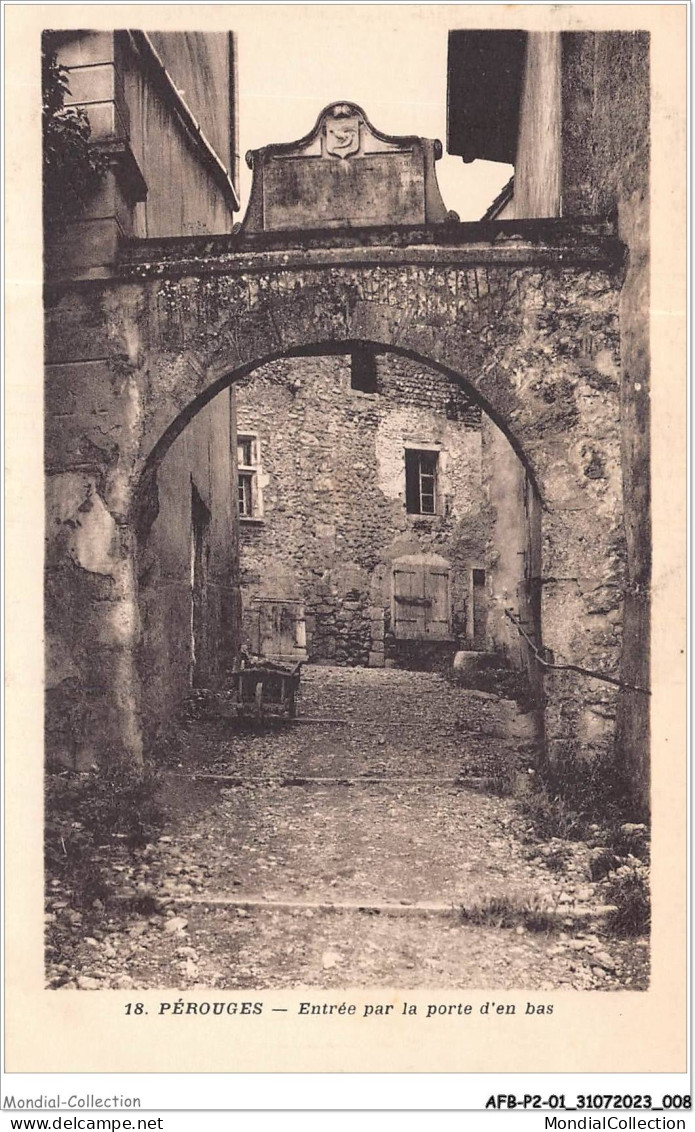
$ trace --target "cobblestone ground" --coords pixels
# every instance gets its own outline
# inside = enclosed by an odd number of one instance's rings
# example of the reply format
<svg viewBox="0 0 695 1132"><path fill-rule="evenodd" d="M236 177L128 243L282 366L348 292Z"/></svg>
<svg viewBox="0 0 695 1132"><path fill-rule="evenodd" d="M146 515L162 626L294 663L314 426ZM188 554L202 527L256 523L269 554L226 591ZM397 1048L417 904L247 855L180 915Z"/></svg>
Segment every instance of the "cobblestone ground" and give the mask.
<svg viewBox="0 0 695 1132"><path fill-rule="evenodd" d="M300 722L262 732L233 733L225 720L193 720L183 734L181 758L166 771L162 799L167 827L157 843L141 850L136 864L111 861L121 897L141 910L82 940L68 964L53 964L51 986L105 987L353 987L366 986L512 988L641 989L647 982L647 940L621 941L604 937L596 887L588 880L588 847L574 842L564 847L562 869L549 869L547 848L531 842L514 800L491 793L503 782L528 772L524 724L511 701L454 688L440 675L398 671L309 667L303 671Z"/></svg>

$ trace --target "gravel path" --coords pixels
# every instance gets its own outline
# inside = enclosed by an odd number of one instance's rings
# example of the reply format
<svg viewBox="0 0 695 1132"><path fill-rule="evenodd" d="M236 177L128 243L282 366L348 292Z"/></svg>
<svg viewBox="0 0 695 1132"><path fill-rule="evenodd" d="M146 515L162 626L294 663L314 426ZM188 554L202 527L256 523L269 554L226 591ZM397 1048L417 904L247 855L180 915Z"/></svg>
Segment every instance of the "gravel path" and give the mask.
<svg viewBox="0 0 695 1132"><path fill-rule="evenodd" d="M109 865L121 895L142 910L124 920L116 918L78 944L69 961L53 963L49 985L97 987L240 987L353 986L639 989L647 984L647 942L606 939L595 913L597 890L588 878L586 845L569 845L563 869L550 869L539 845L529 846L527 830L512 799L482 792L499 774L526 772L516 708L511 702L453 688L440 675L397 671L314 667L303 673L301 715L346 720L334 725L294 724L264 733L233 734L226 720L193 720L185 731L181 761L167 770L162 798L168 826L159 841L132 858L112 852ZM75 915L57 891L48 916ZM533 923L532 912L551 913L553 924ZM501 912L479 915L494 900Z"/></svg>
<svg viewBox="0 0 695 1132"><path fill-rule="evenodd" d="M403 787L391 782L387 785L281 787L274 785L220 789L218 802L208 813L201 828L200 814L182 820L177 829L177 840L188 848L195 844L206 892L221 894L238 887L243 893L275 900L446 902L454 905L498 891L526 896L549 882L547 870L530 864L512 830L514 815L510 802L470 791L423 784ZM556 879L557 897L562 893L562 882ZM180 892L180 886L171 881L171 892Z"/></svg>

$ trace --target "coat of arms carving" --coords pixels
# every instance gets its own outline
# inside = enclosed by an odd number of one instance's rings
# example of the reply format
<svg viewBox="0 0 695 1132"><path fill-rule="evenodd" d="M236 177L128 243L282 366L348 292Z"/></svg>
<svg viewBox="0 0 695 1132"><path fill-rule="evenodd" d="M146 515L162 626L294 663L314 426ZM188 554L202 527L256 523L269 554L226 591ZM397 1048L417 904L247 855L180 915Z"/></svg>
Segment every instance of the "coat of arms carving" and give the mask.
<svg viewBox="0 0 695 1132"><path fill-rule="evenodd" d="M325 154L342 158L346 158L358 152L360 148L360 118L353 112L351 107L338 105L334 108L332 117L327 119L325 125Z"/></svg>

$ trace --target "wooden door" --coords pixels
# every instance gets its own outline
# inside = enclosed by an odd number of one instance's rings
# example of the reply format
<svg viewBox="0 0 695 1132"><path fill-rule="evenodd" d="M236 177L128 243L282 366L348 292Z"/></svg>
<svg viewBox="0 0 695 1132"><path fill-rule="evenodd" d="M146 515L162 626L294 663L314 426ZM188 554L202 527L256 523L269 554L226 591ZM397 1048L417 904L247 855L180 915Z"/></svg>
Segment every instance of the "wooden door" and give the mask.
<svg viewBox="0 0 695 1132"><path fill-rule="evenodd" d="M297 650L297 631L298 609L295 604L278 601L267 601L260 604L260 655L267 657L291 655Z"/></svg>
<svg viewBox="0 0 695 1132"><path fill-rule="evenodd" d="M474 649L485 649L487 629L487 610L485 570L474 568L472 572L472 613L473 645Z"/></svg>

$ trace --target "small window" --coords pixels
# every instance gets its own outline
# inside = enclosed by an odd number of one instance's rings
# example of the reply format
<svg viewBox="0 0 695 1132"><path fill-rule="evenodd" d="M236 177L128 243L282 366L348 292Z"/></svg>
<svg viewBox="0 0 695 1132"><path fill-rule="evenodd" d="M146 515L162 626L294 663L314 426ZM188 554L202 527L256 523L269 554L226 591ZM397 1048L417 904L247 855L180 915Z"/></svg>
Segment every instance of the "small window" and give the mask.
<svg viewBox="0 0 695 1132"><path fill-rule="evenodd" d="M356 391L367 393L378 393L377 380L376 356L373 350L365 347L358 347L353 350L351 356L351 388Z"/></svg>
<svg viewBox="0 0 695 1132"><path fill-rule="evenodd" d="M437 475L438 453L433 451L423 451L412 449L405 449L406 491L406 509L408 513L413 514L432 515L436 514L437 494Z"/></svg>
<svg viewBox="0 0 695 1132"><path fill-rule="evenodd" d="M262 505L259 475L260 471L259 446L258 437L254 434L237 434L238 494L239 517L243 519L261 518L262 513Z"/></svg>
<svg viewBox="0 0 695 1132"><path fill-rule="evenodd" d="M254 452L255 445L253 436L239 436L237 443L238 463L239 467L247 467L255 465Z"/></svg>
<svg viewBox="0 0 695 1132"><path fill-rule="evenodd" d="M253 516L253 476L248 473L240 473L238 482L239 504L239 513L241 517L246 517Z"/></svg>

